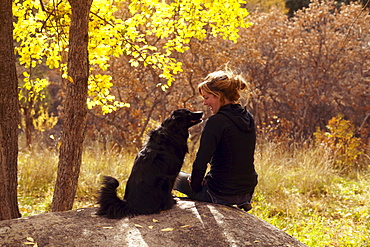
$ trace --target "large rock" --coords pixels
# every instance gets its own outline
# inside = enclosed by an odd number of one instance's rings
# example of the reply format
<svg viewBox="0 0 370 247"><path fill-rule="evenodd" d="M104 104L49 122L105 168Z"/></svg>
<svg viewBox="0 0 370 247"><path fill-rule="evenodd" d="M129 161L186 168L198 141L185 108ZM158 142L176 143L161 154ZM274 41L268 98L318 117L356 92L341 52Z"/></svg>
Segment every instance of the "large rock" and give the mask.
<svg viewBox="0 0 370 247"><path fill-rule="evenodd" d="M0 246L37 246L41 247L48 246L84 246L88 247L97 246L107 247L116 246L225 246L306 246L291 236L271 225L241 210L220 205L180 200L172 209L159 214L140 216L118 220L108 219L96 216L96 207L64 212L50 213L10 220L0 221Z"/></svg>

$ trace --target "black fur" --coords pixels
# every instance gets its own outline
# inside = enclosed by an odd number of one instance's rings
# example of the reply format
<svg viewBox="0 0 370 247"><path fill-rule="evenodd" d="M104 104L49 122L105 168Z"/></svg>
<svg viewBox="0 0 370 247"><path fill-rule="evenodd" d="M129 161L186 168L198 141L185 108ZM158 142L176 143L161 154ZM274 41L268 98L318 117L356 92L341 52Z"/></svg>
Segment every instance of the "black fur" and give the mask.
<svg viewBox="0 0 370 247"><path fill-rule="evenodd" d="M149 140L137 156L126 186L125 194L123 200L117 197L116 189L119 185L118 181L112 177L105 176L103 182L103 186L100 190L98 201L100 207L97 214L109 218L120 219L127 216L158 213L171 208L175 202L171 193L175 180L182 166L185 155L188 151L187 140L189 135L188 128L201 122L202 112L194 112L184 109L180 109L174 111L169 118L164 121L161 126L151 132L149 136Z"/></svg>

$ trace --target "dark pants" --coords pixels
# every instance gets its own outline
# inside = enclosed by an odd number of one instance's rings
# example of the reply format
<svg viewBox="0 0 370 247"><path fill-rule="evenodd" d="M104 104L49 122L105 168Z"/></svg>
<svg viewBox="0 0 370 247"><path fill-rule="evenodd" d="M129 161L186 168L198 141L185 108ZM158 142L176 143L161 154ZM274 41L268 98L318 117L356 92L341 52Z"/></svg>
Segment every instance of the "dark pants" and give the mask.
<svg viewBox="0 0 370 247"><path fill-rule="evenodd" d="M206 185L203 186L201 191L198 193L196 193L192 190L188 181L188 177L191 175L184 172L180 172L176 179L173 189L187 195L190 199L200 201L208 202L212 202L212 201L207 191L208 191L208 186Z"/></svg>
<svg viewBox="0 0 370 247"><path fill-rule="evenodd" d="M223 199L225 198L220 198L216 196L210 191L208 186L206 182L204 184L201 191L199 193L195 193L191 188L188 181L188 177L191 175L184 172L180 172L176 179L173 189L185 194L190 198L188 199L194 200L214 203L218 204L229 205L243 205L246 203L250 203L252 194L247 193L249 194L241 196L241 200L235 198L239 197L234 195L232 199L230 197ZM234 203L227 199L228 199L234 200L239 201Z"/></svg>

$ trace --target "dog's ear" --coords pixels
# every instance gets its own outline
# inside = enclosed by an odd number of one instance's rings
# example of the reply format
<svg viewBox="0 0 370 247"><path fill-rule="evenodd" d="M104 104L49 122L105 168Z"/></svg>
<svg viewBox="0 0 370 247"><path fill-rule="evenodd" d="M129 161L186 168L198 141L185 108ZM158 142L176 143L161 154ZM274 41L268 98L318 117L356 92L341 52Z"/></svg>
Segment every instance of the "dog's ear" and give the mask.
<svg viewBox="0 0 370 247"><path fill-rule="evenodd" d="M182 114L178 112L177 112L173 114L172 114L171 118L172 122L171 120L171 125L175 125L182 121L184 117L184 114Z"/></svg>
<svg viewBox="0 0 370 247"><path fill-rule="evenodd" d="M170 116L167 120L170 120L175 121L176 119L176 118L180 117L181 113L180 114L179 110L176 110L172 112Z"/></svg>
<svg viewBox="0 0 370 247"><path fill-rule="evenodd" d="M171 114L171 115L168 120L175 121L176 121L177 117L178 118L177 114L173 114L175 113Z"/></svg>
<svg viewBox="0 0 370 247"><path fill-rule="evenodd" d="M187 110L183 109L179 109L174 111L173 111L171 115L174 117L177 117L182 116L187 113Z"/></svg>
<svg viewBox="0 0 370 247"><path fill-rule="evenodd" d="M162 126L167 128L174 129L179 129L180 125L185 122L185 117L186 113L184 109L180 109L173 111L170 117L165 120L162 124Z"/></svg>

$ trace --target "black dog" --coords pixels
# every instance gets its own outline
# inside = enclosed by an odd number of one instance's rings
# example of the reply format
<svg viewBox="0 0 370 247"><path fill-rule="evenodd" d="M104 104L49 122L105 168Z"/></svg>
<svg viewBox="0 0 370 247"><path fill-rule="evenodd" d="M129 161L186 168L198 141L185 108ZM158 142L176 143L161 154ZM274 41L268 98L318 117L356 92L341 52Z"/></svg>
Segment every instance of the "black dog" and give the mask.
<svg viewBox="0 0 370 247"><path fill-rule="evenodd" d="M169 118L164 121L161 126L151 132L148 140L146 144L136 157L131 173L127 183L123 201L117 197L116 188L120 185L115 178L106 176L104 177L103 186L100 190L98 201L100 207L97 214L110 218L119 219L128 216L157 213L171 208L175 202L171 193L175 180L182 166L185 155L188 151L187 140L189 135L188 128L201 122L202 112L194 112L184 109L180 109L174 111Z"/></svg>

